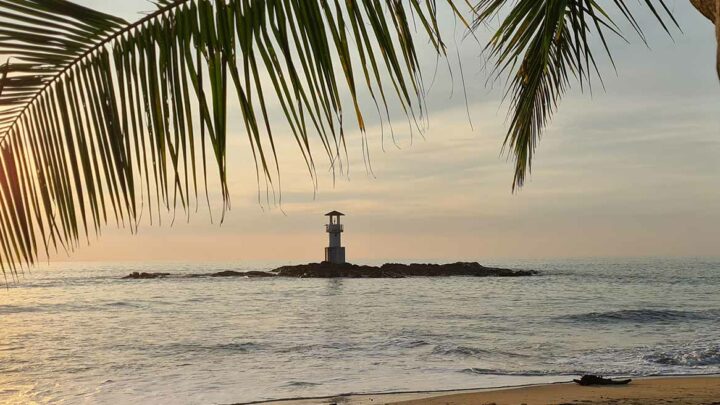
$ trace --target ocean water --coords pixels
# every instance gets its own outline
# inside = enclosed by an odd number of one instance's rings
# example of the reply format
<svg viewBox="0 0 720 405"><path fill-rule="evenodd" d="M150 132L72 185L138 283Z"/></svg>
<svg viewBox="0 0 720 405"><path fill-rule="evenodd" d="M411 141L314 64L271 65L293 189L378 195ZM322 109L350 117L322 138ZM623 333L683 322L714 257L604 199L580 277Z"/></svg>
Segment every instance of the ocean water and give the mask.
<svg viewBox="0 0 720 405"><path fill-rule="evenodd" d="M522 278L304 279L192 278L178 277L150 280L120 280L131 271L160 271L184 274L232 270L265 269L270 265L216 264L59 264L36 270L0 294L0 403L124 403L220 404L357 392L382 392L486 387L563 380L587 372L615 375L700 374L720 372L720 259L678 259L495 261L484 264L541 270L541 276Z"/></svg>

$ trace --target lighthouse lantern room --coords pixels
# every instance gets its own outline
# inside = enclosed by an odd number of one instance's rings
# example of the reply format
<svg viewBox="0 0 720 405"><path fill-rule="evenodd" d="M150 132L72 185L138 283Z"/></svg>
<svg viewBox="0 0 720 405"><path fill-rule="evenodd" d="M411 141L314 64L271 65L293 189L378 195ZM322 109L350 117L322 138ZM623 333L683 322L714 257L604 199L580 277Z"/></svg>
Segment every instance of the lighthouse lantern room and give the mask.
<svg viewBox="0 0 720 405"><path fill-rule="evenodd" d="M326 231L329 235L329 245L325 249L325 261L335 264L345 264L345 249L342 245L341 240L341 234L343 231L343 226L340 222L340 217L345 215L337 211L332 211L324 215L329 217L329 222L326 226Z"/></svg>

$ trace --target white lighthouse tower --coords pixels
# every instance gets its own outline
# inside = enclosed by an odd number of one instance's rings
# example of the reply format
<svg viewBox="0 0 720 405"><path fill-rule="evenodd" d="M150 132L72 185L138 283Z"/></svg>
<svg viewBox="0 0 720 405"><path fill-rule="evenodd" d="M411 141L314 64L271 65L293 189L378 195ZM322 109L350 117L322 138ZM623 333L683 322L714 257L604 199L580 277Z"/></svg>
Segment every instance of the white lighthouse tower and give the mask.
<svg viewBox="0 0 720 405"><path fill-rule="evenodd" d="M340 222L340 217L345 215L337 211L332 211L324 215L329 217L329 222L326 226L326 231L329 235L329 245L325 249L325 261L335 264L345 264L345 249L341 243L341 234L343 231L343 226Z"/></svg>

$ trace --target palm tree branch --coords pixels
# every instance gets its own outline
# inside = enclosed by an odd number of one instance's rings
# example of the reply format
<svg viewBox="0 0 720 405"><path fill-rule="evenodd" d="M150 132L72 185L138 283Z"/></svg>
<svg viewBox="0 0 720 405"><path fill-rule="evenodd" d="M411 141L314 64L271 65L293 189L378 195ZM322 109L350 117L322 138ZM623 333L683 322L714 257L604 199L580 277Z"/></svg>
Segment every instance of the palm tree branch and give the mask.
<svg viewBox="0 0 720 405"><path fill-rule="evenodd" d="M85 49L80 54L74 55L68 53L72 58L69 63L62 65L59 71L53 72L51 80L47 81L40 87L35 89L33 97L29 99L20 112L15 115L15 120L7 129L0 131L0 138L4 138L13 128L19 117L52 85L63 78L68 71L84 61L95 52L125 34L149 21L151 21L175 7L190 0L180 0L176 2L159 9L134 23L113 31L118 27L108 24L109 31L93 32L93 36L97 38L90 46L77 42L80 46L84 45ZM25 43L20 46L2 42L2 49L11 49L15 47L22 50L47 49ZM33 11L33 8L22 8L17 6L14 1L0 1L0 7L7 7L11 10L20 11ZM17 40L23 38L23 32L10 32L4 39ZM107 15L101 15L109 22L114 21L118 24L122 24L126 21ZM36 29L35 24L47 24L47 20L31 19L24 19L34 24L32 29ZM59 2L63 5L70 7L70 10L85 9L69 2ZM58 15L36 12L32 12L38 17L50 18ZM24 38L31 40L42 41L47 40L48 35L41 36L39 35L34 38ZM93 10L86 9L88 11L82 16L101 14ZM0 15L14 17L19 16L0 12ZM82 30L72 30L72 32L82 35ZM48 56L44 51L37 54ZM59 23L48 25L60 27ZM71 23L71 20L63 19L67 23ZM57 34L50 31L50 35ZM82 40L82 36L77 38Z"/></svg>
<svg viewBox="0 0 720 405"><path fill-rule="evenodd" d="M358 100L361 82L388 114L388 95L383 82L388 80L409 119L423 112L423 87L414 40L423 34L440 56L446 54L438 26L435 0L411 0L329 0L321 2L298 0L159 0L154 11L132 23L62 0L0 0L0 18L9 22L0 27L0 54L11 57L0 69L0 269L14 274L37 261L42 250L46 256L59 249L71 251L111 222L135 232L144 212L153 224L163 221L164 213L181 208L189 215L193 202L197 211L199 182L205 184L205 200L211 201L207 174L213 159L224 214L230 205L227 172L229 97L234 92L256 167L258 190L263 182L271 200L280 186L280 168L268 104L276 99L315 183L314 139L318 139L330 161L331 170L342 169L346 145L344 133L344 93L349 95L356 124L364 132L367 126ZM418 31L411 29L410 12L421 21ZM458 17L460 12L452 0L447 0ZM360 67L364 80L357 81Z"/></svg>
<svg viewBox="0 0 720 405"><path fill-rule="evenodd" d="M531 172L533 158L538 141L558 107L561 98L574 80L582 87L591 87L594 75L603 83L593 50L592 36L597 35L614 68L615 62L606 37L608 33L624 38L618 27L606 10L594 0L519 0L508 6L507 0L480 0L476 7L477 17L474 23L475 28L488 25L492 19L502 15L502 21L485 48L496 61L493 73L495 77L506 75L510 78L506 94L510 101L510 123L504 144L515 162L513 190L524 185L527 174ZM643 0L643 4L659 22L663 29L670 34L669 21L677 27L677 22L663 0ZM612 4L645 43L646 39L633 11L621 0L613 0Z"/></svg>

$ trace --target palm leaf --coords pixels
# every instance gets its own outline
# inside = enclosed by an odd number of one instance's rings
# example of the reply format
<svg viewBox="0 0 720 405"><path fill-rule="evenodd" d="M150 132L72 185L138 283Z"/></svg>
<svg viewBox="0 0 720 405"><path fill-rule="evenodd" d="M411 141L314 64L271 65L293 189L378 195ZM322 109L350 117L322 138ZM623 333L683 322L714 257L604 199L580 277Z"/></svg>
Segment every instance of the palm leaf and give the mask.
<svg viewBox="0 0 720 405"><path fill-rule="evenodd" d="M487 48L496 61L495 76L506 75L510 77L506 95L510 101L510 123L504 144L515 161L513 188L521 187L532 167L532 161L538 141L558 106L559 101L573 81L578 81L582 88L591 86L594 76L601 79L591 41L593 37L598 38L611 62L615 64L607 42L607 35L623 35L608 13L609 7L615 8L644 42L645 37L632 9L622 0L608 1L604 9L596 0L519 0L511 3L506 0L479 0L476 8L477 16L475 28L491 24L493 19L502 15L500 26L491 37ZM665 31L670 32L670 25L678 25L663 0L640 0L644 7L654 15Z"/></svg>
<svg viewBox="0 0 720 405"><path fill-rule="evenodd" d="M410 117L421 112L422 86L414 43L417 36L426 37L440 55L446 52L437 27L436 0L324 0L197 0L157 1L157 10L133 23L62 0L0 0L0 54L11 57L0 71L0 269L14 275L40 258L60 250L71 251L111 222L135 231L144 211L152 222L159 222L165 212L181 208L188 214L198 202L198 183L204 183L208 201L207 180L210 169L219 180L224 213L229 203L226 154L227 150L228 97L238 98L241 116L258 169L258 180L274 189L279 181L279 170L267 104L271 98L278 100L312 177L316 175L310 138L317 135L334 168L344 151L344 94L350 95L352 115L362 131L365 123L357 98L359 86L365 86L382 109L387 110L387 95L393 92ZM416 32L412 21L421 21Z"/></svg>

